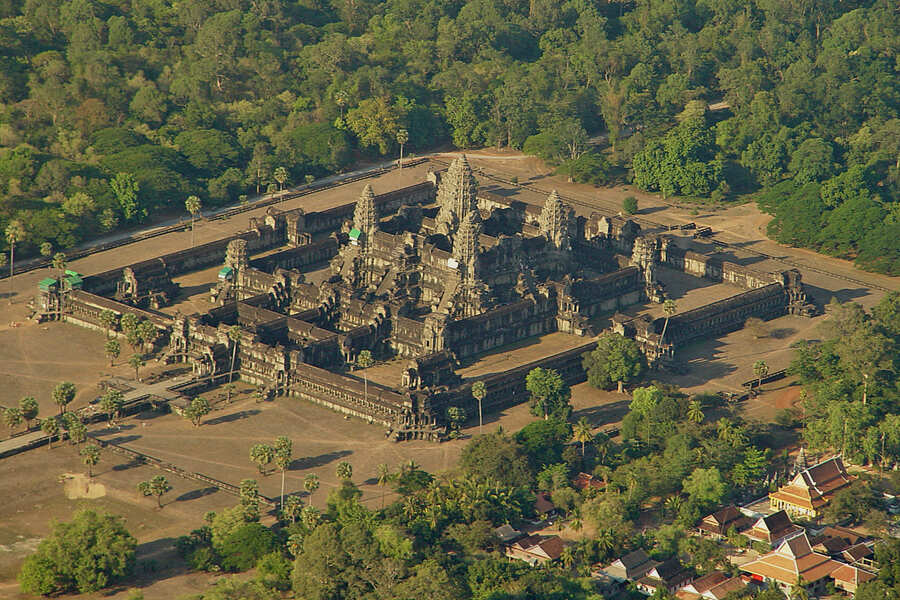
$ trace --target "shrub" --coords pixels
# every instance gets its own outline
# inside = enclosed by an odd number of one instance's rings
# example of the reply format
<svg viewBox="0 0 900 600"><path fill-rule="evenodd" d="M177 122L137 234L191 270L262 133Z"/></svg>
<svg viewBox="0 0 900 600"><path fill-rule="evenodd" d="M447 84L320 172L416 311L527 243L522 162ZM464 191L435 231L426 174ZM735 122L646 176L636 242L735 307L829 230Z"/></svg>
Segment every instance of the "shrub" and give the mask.
<svg viewBox="0 0 900 600"><path fill-rule="evenodd" d="M258 523L248 523L237 528L226 537L220 549L222 555L221 566L224 570L232 572L244 571L253 567L261 557L275 549L275 536L269 529Z"/></svg>
<svg viewBox="0 0 900 600"><path fill-rule="evenodd" d="M49 537L41 542L36 552L26 559L18 578L22 588L27 593L47 595L76 591L82 593L97 591L109 585L113 580L130 574L134 568L136 540L125 528L121 517L105 514L99 514L91 510L78 511L71 523L55 523Z"/></svg>
<svg viewBox="0 0 900 600"><path fill-rule="evenodd" d="M637 200L634 196L627 196L623 201L623 211L625 214L632 215L636 213L638 209L638 205Z"/></svg>

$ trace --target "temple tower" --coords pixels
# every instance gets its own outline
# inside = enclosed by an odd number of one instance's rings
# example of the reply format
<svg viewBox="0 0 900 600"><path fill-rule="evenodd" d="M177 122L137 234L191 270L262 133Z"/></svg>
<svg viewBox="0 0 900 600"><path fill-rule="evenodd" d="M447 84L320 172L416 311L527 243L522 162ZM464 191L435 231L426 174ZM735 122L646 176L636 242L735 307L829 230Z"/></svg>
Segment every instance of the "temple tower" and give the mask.
<svg viewBox="0 0 900 600"><path fill-rule="evenodd" d="M453 244L452 256L459 264L459 269L463 278L469 280L475 279L477 275L477 265L480 248L480 236L482 232L482 223L479 211L475 209L468 212L462 220L456 233Z"/></svg>
<svg viewBox="0 0 900 600"><path fill-rule="evenodd" d="M572 216L572 208L562 202L556 190L553 190L546 201L539 218L539 223L542 234L557 250L567 251L571 249L571 242L570 227Z"/></svg>
<svg viewBox="0 0 900 600"><path fill-rule="evenodd" d="M353 217L353 227L361 232L361 241L365 248L378 229L379 220L375 205L375 196L371 185L367 184L359 198L356 204Z"/></svg>
<svg viewBox="0 0 900 600"><path fill-rule="evenodd" d="M465 155L463 155L453 162L442 178L437 193L437 201L440 208L436 220L437 230L447 236L452 237L468 213L478 211L477 204L477 182Z"/></svg>

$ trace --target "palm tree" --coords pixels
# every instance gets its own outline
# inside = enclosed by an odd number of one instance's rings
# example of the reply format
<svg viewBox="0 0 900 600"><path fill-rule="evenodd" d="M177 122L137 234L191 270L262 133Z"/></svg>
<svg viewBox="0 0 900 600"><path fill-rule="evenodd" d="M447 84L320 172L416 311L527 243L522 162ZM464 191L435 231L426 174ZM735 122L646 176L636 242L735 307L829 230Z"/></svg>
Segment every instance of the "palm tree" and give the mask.
<svg viewBox="0 0 900 600"><path fill-rule="evenodd" d="M270 445L266 444L254 444L250 450L250 458L252 462L256 463L259 471L262 475L266 475L265 467L273 461L275 452L274 448Z"/></svg>
<svg viewBox="0 0 900 600"><path fill-rule="evenodd" d="M195 216L200 212L201 206L201 200L195 195L191 195L186 199L185 204L186 210L191 214L191 247L195 246L194 245Z"/></svg>
<svg viewBox="0 0 900 600"><path fill-rule="evenodd" d="M91 444L81 449L80 454L82 458L82 462L89 468L89 477L91 480L93 476L92 469L99 463L100 457L100 447L94 444Z"/></svg>
<svg viewBox="0 0 900 600"><path fill-rule="evenodd" d="M40 246L40 254L45 258L50 258L53 253L53 245L49 242L43 242Z"/></svg>
<svg viewBox="0 0 900 600"><path fill-rule="evenodd" d="M172 489L165 477L161 475L157 475L148 481L139 482L138 487L139 492L146 496L154 496L157 498L158 508L162 509L161 501L161 497L166 493Z"/></svg>
<svg viewBox="0 0 900 600"><path fill-rule="evenodd" d="M789 595L790 600L809 600L809 592L806 587L806 582L799 576L797 581L791 588Z"/></svg>
<svg viewBox="0 0 900 600"><path fill-rule="evenodd" d="M114 426L120 409L124 399L123 393L117 390L111 389L101 397L100 406L107 414L109 423Z"/></svg>
<svg viewBox="0 0 900 600"><path fill-rule="evenodd" d="M573 437L576 442L580 442L582 446L582 458L584 461L585 455L585 444L593 439L593 429L591 425L585 417L581 417L577 423L573 426Z"/></svg>
<svg viewBox="0 0 900 600"><path fill-rule="evenodd" d="M336 474L338 478L344 481L349 481L352 477L352 466L349 462L341 461L336 467Z"/></svg>
<svg viewBox="0 0 900 600"><path fill-rule="evenodd" d="M121 347L118 340L112 339L108 339L105 343L104 347L105 355L109 358L110 362L110 367L114 366L114 362L116 358L120 355L121 351Z"/></svg>
<svg viewBox="0 0 900 600"><path fill-rule="evenodd" d="M236 358L236 352L238 344L241 338L241 328L237 325L230 327L227 334L232 343L232 351L231 364L229 374L228 383L231 384L234 371L234 366ZM230 401L230 389L226 400Z"/></svg>
<svg viewBox="0 0 900 600"><path fill-rule="evenodd" d="M52 392L52 397L54 401L59 407L59 415L62 416L64 408L75 398L76 392L76 388L74 384L70 382L62 382L56 386Z"/></svg>
<svg viewBox="0 0 900 600"><path fill-rule="evenodd" d="M281 487L280 504L283 505L284 499L285 472L292 462L292 440L285 436L278 436L275 441L275 462L277 466L281 471L282 476L281 481Z"/></svg>
<svg viewBox="0 0 900 600"><path fill-rule="evenodd" d="M687 419L699 425L704 420L705 416L702 410L701 402L695 398L690 401L687 412Z"/></svg>
<svg viewBox="0 0 900 600"><path fill-rule="evenodd" d="M10 304L13 293L12 280L14 272L14 257L15 245L25 239L26 232L24 226L20 220L16 219L9 222L5 231L5 235L10 247L10 280L9 284L10 296Z"/></svg>
<svg viewBox="0 0 900 600"><path fill-rule="evenodd" d="M385 463L380 463L377 468L378 484L384 489L392 478L391 471L389 465ZM384 509L384 499L387 493L383 491L382 497L381 508Z"/></svg>
<svg viewBox="0 0 900 600"><path fill-rule="evenodd" d="M66 290L63 286L63 277L65 273L66 261L66 255L62 252L58 252L53 255L52 262L53 266L58 272L59 287L60 295L57 304L57 319L62 311L62 292Z"/></svg>
<svg viewBox="0 0 900 600"><path fill-rule="evenodd" d="M10 407L5 410L3 417L5 423L10 429L10 433L23 422L22 411L17 407Z"/></svg>
<svg viewBox="0 0 900 600"><path fill-rule="evenodd" d="M482 434L483 423L482 406L482 402L486 395L486 387L483 381L477 381L472 386L471 392L473 397L477 400L479 413L479 434Z"/></svg>
<svg viewBox="0 0 900 600"><path fill-rule="evenodd" d="M279 184L279 193L283 192L283 187L288 177L288 173L285 167L279 165L274 171L274 177Z"/></svg>
<svg viewBox="0 0 900 600"><path fill-rule="evenodd" d="M109 338L111 328L116 324L117 316L115 312L109 309L103 309L100 314L99 319L101 323L105 328L106 333L106 337Z"/></svg>
<svg viewBox="0 0 900 600"><path fill-rule="evenodd" d="M664 339L668 323L670 318L675 314L677 309L676 302L671 299L666 299L663 304L663 309L665 317L664 327L660 337L661 343Z"/></svg>
<svg viewBox="0 0 900 600"><path fill-rule="evenodd" d="M334 99L336 104L340 110L340 118L343 122L343 112L344 108L348 102L349 96L347 92L343 90L338 90L334 95Z"/></svg>
<svg viewBox="0 0 900 600"><path fill-rule="evenodd" d="M36 399L30 396L26 396L21 399L19 404L19 408L26 425L26 430L30 430L30 422L37 417L39 410L39 405Z"/></svg>
<svg viewBox="0 0 900 600"><path fill-rule="evenodd" d="M55 417L48 417L41 420L41 429L48 437L48 449L52 449L52 445L53 437L59 434L59 424Z"/></svg>
<svg viewBox="0 0 900 600"><path fill-rule="evenodd" d="M399 168L402 169L403 147L408 142L409 138L409 132L404 128L402 128L397 131L397 140L400 147L399 163Z"/></svg>
<svg viewBox="0 0 900 600"><path fill-rule="evenodd" d="M282 518L290 518L291 523L295 523L302 509L302 501L297 495L290 495L286 500L282 498Z"/></svg>
<svg viewBox="0 0 900 600"><path fill-rule="evenodd" d="M768 375L769 369L767 363L763 360L757 360L753 365L753 373L758 377L758 382L757 389L761 389L761 383L762 379Z"/></svg>
<svg viewBox="0 0 900 600"><path fill-rule="evenodd" d="M677 515L680 510L683 503L681 497L676 494L667 498L664 505L667 511L672 515Z"/></svg>
<svg viewBox="0 0 900 600"><path fill-rule="evenodd" d="M135 353L130 356L128 363L135 371L135 380L139 380L139 369L145 365L145 362L142 355L139 353Z"/></svg>
<svg viewBox="0 0 900 600"><path fill-rule="evenodd" d="M318 476L312 473L310 473L305 476L303 484L305 491L309 494L310 498L309 503L311 507L312 505L311 497L313 493L318 490L320 486L320 482Z"/></svg>
<svg viewBox="0 0 900 600"><path fill-rule="evenodd" d="M367 404L367 377L365 370L373 365L374 361L369 350L362 350L357 357L356 361L356 365L363 370L364 386L364 397Z"/></svg>

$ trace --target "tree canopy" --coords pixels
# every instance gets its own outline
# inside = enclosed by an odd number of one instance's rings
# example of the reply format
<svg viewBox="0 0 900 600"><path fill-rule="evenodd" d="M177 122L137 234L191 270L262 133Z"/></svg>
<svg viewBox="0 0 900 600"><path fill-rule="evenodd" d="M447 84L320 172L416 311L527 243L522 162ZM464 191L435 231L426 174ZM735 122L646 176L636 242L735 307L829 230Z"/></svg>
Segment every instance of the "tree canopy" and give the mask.
<svg viewBox="0 0 900 600"><path fill-rule="evenodd" d="M117 579L128 576L134 567L136 540L125 528L123 521L120 517L88 510L83 510L76 513L72 521L55 523L51 535L40 543L35 553L27 558L19 574L19 582L25 592L45 595L70 592L86 593L102 589Z"/></svg>

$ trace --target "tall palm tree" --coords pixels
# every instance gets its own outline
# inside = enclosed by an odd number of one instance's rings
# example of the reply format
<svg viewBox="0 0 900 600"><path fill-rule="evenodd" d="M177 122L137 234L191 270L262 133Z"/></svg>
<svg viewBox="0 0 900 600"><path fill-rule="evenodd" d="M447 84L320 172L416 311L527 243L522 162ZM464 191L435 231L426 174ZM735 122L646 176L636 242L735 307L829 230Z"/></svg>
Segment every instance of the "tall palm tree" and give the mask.
<svg viewBox="0 0 900 600"><path fill-rule="evenodd" d="M573 438L576 442L580 442L582 447L582 458L584 461L585 455L585 444L593 439L593 429L591 425L585 417L581 417L577 423L573 426Z"/></svg>
<svg viewBox="0 0 900 600"><path fill-rule="evenodd" d="M408 130L404 129L399 129L397 132L397 140L400 147L399 163L399 168L402 169L403 165L402 161L403 157L403 151L404 145L409 141L409 135Z"/></svg>
<svg viewBox="0 0 900 600"><path fill-rule="evenodd" d="M275 463L281 471L281 486L280 505L284 505L284 496L285 474L286 470L290 465L292 461L292 440L286 436L278 436L275 441Z"/></svg>
<svg viewBox="0 0 900 600"><path fill-rule="evenodd" d="M699 424L703 421L705 416L702 410L701 404L699 400L695 398L690 401L687 412L687 418L692 422Z"/></svg>
<svg viewBox="0 0 900 600"><path fill-rule="evenodd" d="M483 381L477 381L472 386L471 392L473 397L477 400L478 404L479 418L479 434L482 434L483 423L482 408L482 402L486 395L486 387Z"/></svg>
<svg viewBox="0 0 900 600"><path fill-rule="evenodd" d="M385 463L382 463L377 466L378 484L383 488L381 507L383 510L384 506L384 501L386 494L384 490L392 478L392 474L389 465Z"/></svg>
<svg viewBox="0 0 900 600"><path fill-rule="evenodd" d="M675 301L671 299L666 299L663 304L663 309L665 317L664 327L660 337L661 342L664 340L669 320L677 311L677 306Z"/></svg>
<svg viewBox="0 0 900 600"><path fill-rule="evenodd" d="M758 380L757 389L759 390L761 388L761 384L762 378L766 377L769 372L769 368L767 364L764 360L757 360L753 365L753 373L757 376Z"/></svg>
<svg viewBox="0 0 900 600"><path fill-rule="evenodd" d="M201 200L195 195L191 195L186 199L185 204L186 210L191 214L191 247L195 246L194 245L195 216L200 212L201 206Z"/></svg>
<svg viewBox="0 0 900 600"><path fill-rule="evenodd" d="M59 434L60 427L58 421L53 417L48 417L41 420L41 429L48 437L48 449L52 449L53 436L54 437Z"/></svg>
<svg viewBox="0 0 900 600"><path fill-rule="evenodd" d="M319 489L320 483L318 476L312 473L310 473L305 476L303 486L305 490L310 496L309 505L312 506L312 495L315 491Z"/></svg>
<svg viewBox="0 0 900 600"><path fill-rule="evenodd" d="M117 320L117 316L115 312L109 309L105 309L101 311L99 318L102 325L104 326L107 338L109 338L110 330L115 324Z"/></svg>
<svg viewBox="0 0 900 600"><path fill-rule="evenodd" d="M82 462L89 468L89 477L91 480L93 476L92 469L99 463L100 457L100 447L94 444L91 444L81 449L80 454L82 458Z"/></svg>
<svg viewBox="0 0 900 600"><path fill-rule="evenodd" d="M24 226L20 220L16 219L9 222L6 228L5 233L6 239L10 246L10 279L9 283L10 297L10 304L12 301L13 288L14 258L15 245L25 239L26 232Z"/></svg>
<svg viewBox="0 0 900 600"><path fill-rule="evenodd" d="M288 175L287 169L282 166L278 166L274 171L274 177L279 185L279 193L282 194L283 190L284 183L287 181Z"/></svg>
<svg viewBox="0 0 900 600"><path fill-rule="evenodd" d="M139 353L133 353L129 359L128 363L135 371L135 380L139 380L139 369L145 365L144 357Z"/></svg>
<svg viewBox="0 0 900 600"><path fill-rule="evenodd" d="M52 260L53 267L57 270L59 285L58 287L59 293L57 304L57 319L62 312L62 294L65 290L63 286L63 280L66 264L66 255L62 252L58 252L53 255Z"/></svg>

